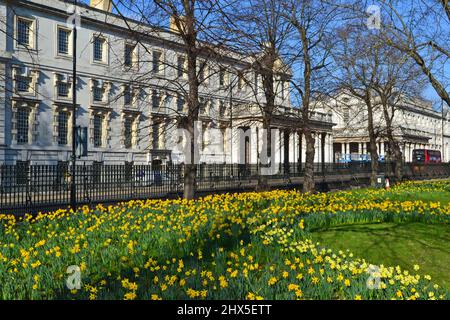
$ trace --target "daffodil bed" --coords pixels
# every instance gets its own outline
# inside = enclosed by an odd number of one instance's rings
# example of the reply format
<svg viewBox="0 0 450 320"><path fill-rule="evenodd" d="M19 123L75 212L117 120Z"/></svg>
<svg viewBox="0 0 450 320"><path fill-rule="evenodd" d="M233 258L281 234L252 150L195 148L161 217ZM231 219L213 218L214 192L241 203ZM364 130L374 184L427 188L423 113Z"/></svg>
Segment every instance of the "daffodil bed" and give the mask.
<svg viewBox="0 0 450 320"><path fill-rule="evenodd" d="M0 216L0 291L3 299L211 299L449 299L449 292L434 284L429 276L421 273L418 266L409 272L396 267L374 266L345 252L336 252L311 243L310 232L319 228L352 223L387 222L418 222L430 224L450 224L450 205L434 202L394 200L405 193L450 192L450 181L435 182L402 184L388 191L369 189L357 192L346 191L326 194L305 194L295 191L279 191L208 196L197 201L171 200L134 201L104 208L100 204L94 211L84 207L76 213L61 209L51 214L16 219L10 216ZM81 270L81 289L70 289L67 271Z"/></svg>

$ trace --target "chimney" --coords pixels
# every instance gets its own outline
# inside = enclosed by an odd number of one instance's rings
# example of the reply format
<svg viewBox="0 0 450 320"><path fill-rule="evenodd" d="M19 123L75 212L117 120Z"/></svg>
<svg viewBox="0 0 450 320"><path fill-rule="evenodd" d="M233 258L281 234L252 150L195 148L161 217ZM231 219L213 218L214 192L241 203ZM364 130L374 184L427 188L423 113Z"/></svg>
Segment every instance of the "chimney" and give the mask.
<svg viewBox="0 0 450 320"><path fill-rule="evenodd" d="M112 0L90 0L90 6L103 11L112 12Z"/></svg>
<svg viewBox="0 0 450 320"><path fill-rule="evenodd" d="M170 30L177 33L180 33L180 31L177 26L176 21L177 18L173 15L170 18ZM185 17L183 16L179 16L178 18L180 21L180 25L182 28L183 30L185 27L185 21L184 23Z"/></svg>

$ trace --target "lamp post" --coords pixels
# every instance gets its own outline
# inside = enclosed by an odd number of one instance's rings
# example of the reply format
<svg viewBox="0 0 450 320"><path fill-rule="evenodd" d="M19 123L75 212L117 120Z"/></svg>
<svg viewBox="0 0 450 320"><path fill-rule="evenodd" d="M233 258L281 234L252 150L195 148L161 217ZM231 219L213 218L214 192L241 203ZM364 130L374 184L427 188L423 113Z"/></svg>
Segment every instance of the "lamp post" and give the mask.
<svg viewBox="0 0 450 320"><path fill-rule="evenodd" d="M76 149L77 129L76 125L77 93L77 44L76 46L77 38L77 19L73 19L73 41L72 45L73 63L72 86L72 101L73 105L72 122L72 161L71 176L70 199L70 205L73 210L76 210L77 203L76 194L76 183L75 179L76 171ZM74 0L74 14L77 15L77 9L78 1Z"/></svg>

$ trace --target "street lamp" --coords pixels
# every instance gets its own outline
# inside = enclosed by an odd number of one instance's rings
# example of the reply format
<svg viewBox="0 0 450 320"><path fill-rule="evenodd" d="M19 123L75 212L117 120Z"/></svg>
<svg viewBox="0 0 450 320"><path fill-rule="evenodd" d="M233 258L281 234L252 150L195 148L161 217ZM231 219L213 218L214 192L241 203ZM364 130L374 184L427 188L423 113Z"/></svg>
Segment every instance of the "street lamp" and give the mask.
<svg viewBox="0 0 450 320"><path fill-rule="evenodd" d="M73 19L73 43L72 47L73 61L72 89L72 101L73 105L72 122L72 156L71 154L72 161L71 176L70 199L70 205L73 210L76 210L77 203L76 196L76 181L75 177L76 173L76 149L77 129L76 125L77 93L77 47L76 43L77 39L77 19ZM77 14L77 9L78 1L74 0L74 14Z"/></svg>

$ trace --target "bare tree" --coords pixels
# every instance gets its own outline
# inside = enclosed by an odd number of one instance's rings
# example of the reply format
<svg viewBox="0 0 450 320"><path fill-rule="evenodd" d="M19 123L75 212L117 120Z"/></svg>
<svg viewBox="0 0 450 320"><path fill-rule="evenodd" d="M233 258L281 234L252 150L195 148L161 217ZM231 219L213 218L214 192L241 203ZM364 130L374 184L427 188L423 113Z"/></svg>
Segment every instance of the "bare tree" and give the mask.
<svg viewBox="0 0 450 320"><path fill-rule="evenodd" d="M450 9L448 0L436 0L432 1L416 0L384 0L379 2L386 13L382 16L383 22L383 26L380 35L387 44L401 51L419 66L431 85L442 100L450 106L450 96L446 86L449 78L441 71L448 66L448 60L450 57L450 34L449 30L450 18Z"/></svg>
<svg viewBox="0 0 450 320"><path fill-rule="evenodd" d="M378 162L379 157L377 149L377 139L380 133L380 129L374 118L376 109L379 107L376 103L373 88L376 82L380 66L380 46L377 38L372 36L370 33L364 32L361 26L349 26L339 31L338 35L340 42L338 49L334 53L334 57L335 63L340 67L340 72L337 76L340 89L349 93L360 101L367 114L367 128L369 139L369 148L371 159L371 185L374 186L376 182L376 176L379 167ZM364 42L364 46L359 45Z"/></svg>
<svg viewBox="0 0 450 320"><path fill-rule="evenodd" d="M259 115L256 119L260 118L264 130L263 143L267 157L259 159L262 165L273 165L275 152L272 142L272 120L282 102L279 98L284 81L290 77L290 65L283 59L285 53L290 26L283 17L283 2L274 0L249 0L251 1L240 2L228 7L228 13L225 17L224 25L226 32L233 35L232 45L246 56L249 63L237 73L247 74L246 81L253 95L253 99L259 111ZM259 184L261 188L266 188L265 176L260 176ZM250 73L250 79L247 78Z"/></svg>
<svg viewBox="0 0 450 320"><path fill-rule="evenodd" d="M419 96L423 83L422 73L417 66L403 55L403 53L393 48L386 46L382 42L378 51L374 52L380 56L378 69L375 80L372 84L372 88L376 95L377 101L381 104L384 121L384 129L381 134L387 138L389 147L387 160L389 165L391 160L395 160L395 176L398 180L402 180L403 158L398 139L395 138L395 131L400 129L394 121L398 111L407 98Z"/></svg>
<svg viewBox="0 0 450 320"><path fill-rule="evenodd" d="M293 33L290 43L290 49L291 61L294 71L297 75L291 80L296 95L302 103L300 111L301 117L299 123L306 141L306 158L303 191L308 192L315 190L314 174L315 140L311 123L311 113L314 109L315 104L327 95L326 88L331 86L326 82L330 79L326 75L326 67L330 63L331 51L334 46L334 41L326 35L333 34L334 24L339 18L340 13L338 5L323 1L292 0L285 3L283 15L293 28Z"/></svg>
<svg viewBox="0 0 450 320"><path fill-rule="evenodd" d="M128 27L131 37L144 51L139 63L143 65L155 63L155 58L150 44L144 40L153 38L163 34L160 45L165 46L165 42L171 42L183 56L184 61L172 61L168 59L160 59L161 68L169 70L170 76L165 72L158 73L153 70L135 73L134 83L145 85L157 81L159 86L180 95L187 106L187 110L173 110L172 115L176 118L178 127L187 131L188 135L188 142L186 160L184 171L184 197L191 200L195 195L197 167L195 161L198 157L198 150L195 139L196 123L199 119L200 111L204 105L201 95L200 87L205 84L218 68L214 68L210 65L216 61L219 65L223 49L223 45L216 33L217 29L214 25L218 19L217 15L221 12L219 2L214 0L199 1L193 0L159 0L138 2L130 0L121 0L113 3L114 8L123 18ZM127 22L129 17L144 23L144 28L139 24ZM169 25L170 20L171 31L161 25ZM146 61L146 56L152 60ZM204 71L208 68L208 72Z"/></svg>

